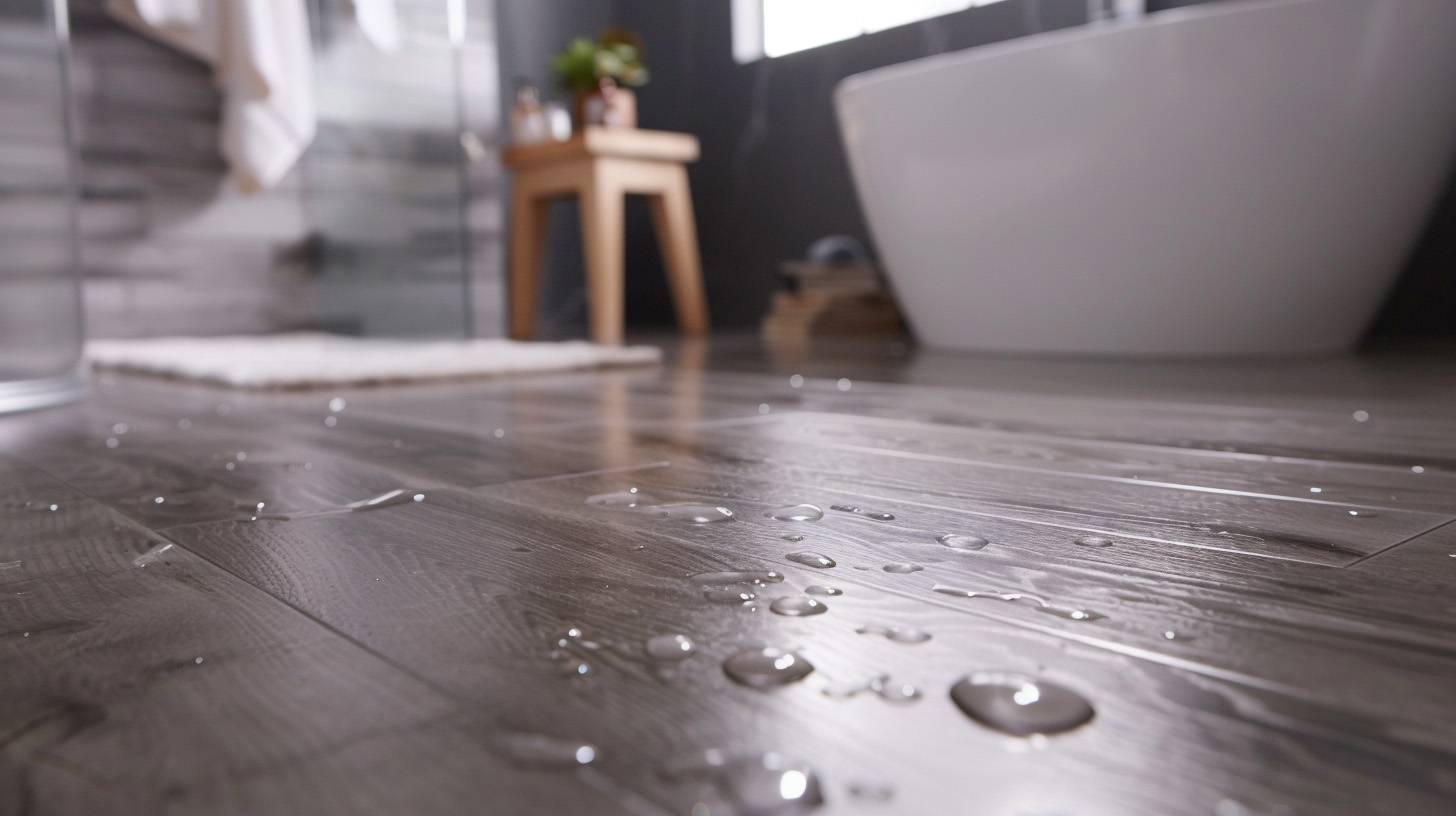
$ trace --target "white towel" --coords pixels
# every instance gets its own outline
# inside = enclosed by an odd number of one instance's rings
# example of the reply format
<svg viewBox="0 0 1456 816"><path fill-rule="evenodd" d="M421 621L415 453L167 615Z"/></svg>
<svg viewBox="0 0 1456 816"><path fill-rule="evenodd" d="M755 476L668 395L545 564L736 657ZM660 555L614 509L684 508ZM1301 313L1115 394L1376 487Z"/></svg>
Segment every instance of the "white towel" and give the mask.
<svg viewBox="0 0 1456 816"><path fill-rule="evenodd" d="M86 356L95 366L251 389L291 389L467 378L507 374L653 364L662 361L661 349L650 346L615 347L576 341L554 343L483 339L456 341L417 341L355 338L311 333L248 337L162 338L132 340L91 340L86 347Z"/></svg>
<svg viewBox="0 0 1456 816"><path fill-rule="evenodd" d="M106 0L104 9L121 21L210 63L225 99L220 146L240 189L250 192L275 185L289 170L311 141L316 129L311 40L304 0Z"/></svg>

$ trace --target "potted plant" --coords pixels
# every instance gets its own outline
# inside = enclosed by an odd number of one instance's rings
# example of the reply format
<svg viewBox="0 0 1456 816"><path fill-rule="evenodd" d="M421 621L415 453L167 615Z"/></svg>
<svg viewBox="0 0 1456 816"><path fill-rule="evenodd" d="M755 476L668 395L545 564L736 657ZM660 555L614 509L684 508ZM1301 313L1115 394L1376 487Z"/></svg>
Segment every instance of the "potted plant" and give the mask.
<svg viewBox="0 0 1456 816"><path fill-rule="evenodd" d="M585 37L574 38L551 62L564 87L573 95L573 113L579 125L602 125L610 127L636 127L636 100L631 88L644 85L650 76L642 61L642 48L640 40L633 32L618 27L605 30L595 41Z"/></svg>

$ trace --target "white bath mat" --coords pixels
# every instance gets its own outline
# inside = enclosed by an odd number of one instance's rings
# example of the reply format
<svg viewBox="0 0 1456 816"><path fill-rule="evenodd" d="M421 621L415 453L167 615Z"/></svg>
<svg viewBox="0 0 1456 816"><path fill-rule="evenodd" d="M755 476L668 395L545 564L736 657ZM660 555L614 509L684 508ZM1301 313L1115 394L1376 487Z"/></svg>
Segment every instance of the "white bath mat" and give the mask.
<svg viewBox="0 0 1456 816"><path fill-rule="evenodd" d="M381 384L660 363L661 350L651 346L611 347L584 342L532 343L495 339L456 341L415 341L355 338L324 334L297 333L250 337L169 338L129 340L97 340L87 343L86 354L93 366L252 389L297 389L314 387Z"/></svg>

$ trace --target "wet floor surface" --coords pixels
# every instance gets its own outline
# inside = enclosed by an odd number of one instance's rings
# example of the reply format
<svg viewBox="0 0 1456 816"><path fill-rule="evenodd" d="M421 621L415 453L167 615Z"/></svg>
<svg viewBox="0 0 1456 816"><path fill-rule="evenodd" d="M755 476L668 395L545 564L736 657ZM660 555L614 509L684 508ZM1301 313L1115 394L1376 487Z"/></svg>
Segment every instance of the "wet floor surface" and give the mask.
<svg viewBox="0 0 1456 816"><path fill-rule="evenodd" d="M107 374L85 404L0 421L0 814L180 813L983 814L1440 814L1456 812L1456 433L1456 383L1449 355L1262 364L1083 364L944 357L893 348L798 359L676 347L665 367L444 385L260 395Z"/></svg>

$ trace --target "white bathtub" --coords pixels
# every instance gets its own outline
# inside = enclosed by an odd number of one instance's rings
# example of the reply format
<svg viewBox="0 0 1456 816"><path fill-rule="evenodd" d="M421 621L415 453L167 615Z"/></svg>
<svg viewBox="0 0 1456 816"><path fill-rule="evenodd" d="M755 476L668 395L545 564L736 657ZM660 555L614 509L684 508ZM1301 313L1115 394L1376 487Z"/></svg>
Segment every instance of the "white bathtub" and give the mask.
<svg viewBox="0 0 1456 816"><path fill-rule="evenodd" d="M863 208L897 294L916 333L931 346L1019 352L1152 355L1320 353L1354 346L1408 257L1447 178L1456 145L1456 0L1233 0L1150 15L1142 20L1059 31L892 66L845 79L836 93L839 120Z"/></svg>

